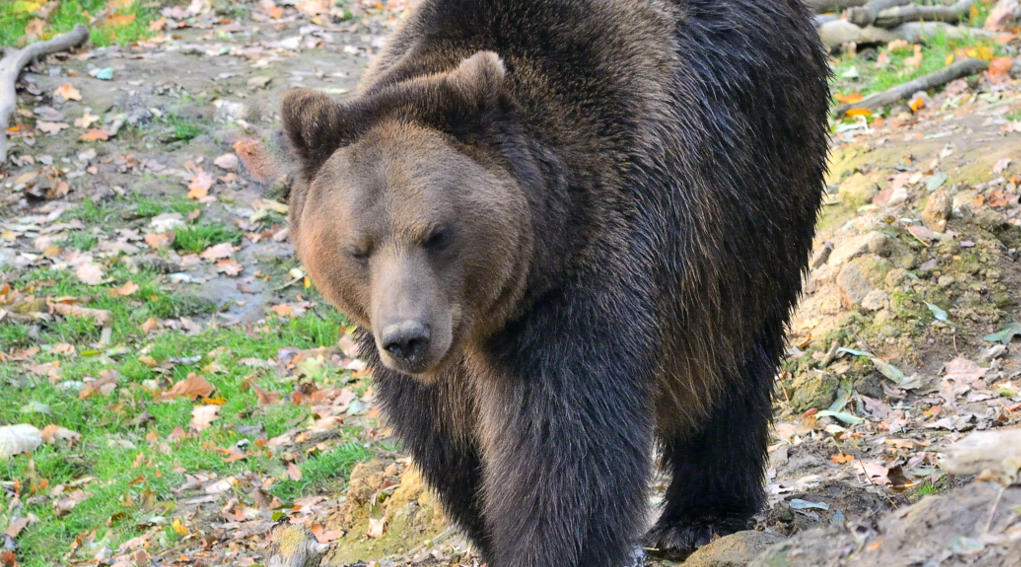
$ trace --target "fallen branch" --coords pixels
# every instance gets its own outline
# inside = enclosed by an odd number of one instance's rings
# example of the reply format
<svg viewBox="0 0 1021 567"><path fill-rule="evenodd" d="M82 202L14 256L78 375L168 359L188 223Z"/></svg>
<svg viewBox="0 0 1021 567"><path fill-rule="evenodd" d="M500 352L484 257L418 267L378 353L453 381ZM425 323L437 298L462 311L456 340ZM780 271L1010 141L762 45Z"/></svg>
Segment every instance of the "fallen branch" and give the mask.
<svg viewBox="0 0 1021 567"><path fill-rule="evenodd" d="M924 6L916 4L895 7L884 10L879 13L872 25L883 28L891 28L907 22L925 21L930 22L942 22L954 24L960 22L962 18L968 14L975 0L961 0L950 6Z"/></svg>
<svg viewBox="0 0 1021 567"><path fill-rule="evenodd" d="M89 28L83 24L79 24L72 30L48 40L31 44L22 49L14 51L0 60L0 127L4 133L0 137L0 167L6 162L6 131L9 119L16 107L16 92L15 85L21 70L29 63L38 57L66 50L84 43L89 37Z"/></svg>
<svg viewBox="0 0 1021 567"><path fill-rule="evenodd" d="M910 4L910 0L872 0L863 6L850 8L847 13L847 20L852 23L860 27L866 27L874 24L880 13L885 10L899 6Z"/></svg>
<svg viewBox="0 0 1021 567"><path fill-rule="evenodd" d="M881 93L873 94L855 103L842 106L835 110L835 114L838 118L843 116L851 109L872 109L905 100L918 91L925 91L988 69L989 62L971 58L959 61L939 71L899 85Z"/></svg>
<svg viewBox="0 0 1021 567"><path fill-rule="evenodd" d="M1000 34L983 29L957 26L941 22L910 22L888 29L875 26L859 27L842 18L824 23L817 28L821 38L827 47L836 48L848 43L854 43L858 45L873 44L884 44L897 39L901 39L911 43L941 36L955 39L973 37L995 37Z"/></svg>
<svg viewBox="0 0 1021 567"><path fill-rule="evenodd" d="M846 9L854 7L859 7L865 5L868 0L804 0L804 2L814 13L819 14L834 12L841 12Z"/></svg>

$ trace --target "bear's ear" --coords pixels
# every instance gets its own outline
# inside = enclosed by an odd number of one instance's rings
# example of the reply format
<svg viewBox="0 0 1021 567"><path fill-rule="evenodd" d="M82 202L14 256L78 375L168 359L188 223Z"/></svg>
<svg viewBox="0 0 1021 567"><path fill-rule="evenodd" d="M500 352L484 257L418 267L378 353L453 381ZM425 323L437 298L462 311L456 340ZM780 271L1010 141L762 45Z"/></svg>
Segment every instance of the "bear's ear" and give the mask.
<svg viewBox="0 0 1021 567"><path fill-rule="evenodd" d="M502 61L496 53L489 51L480 51L465 60L453 71L447 74L446 83L462 104L468 104L470 109L473 105L476 110L484 110L494 105L502 93L505 74L505 68Z"/></svg>
<svg viewBox="0 0 1021 567"><path fill-rule="evenodd" d="M307 89L297 89L287 92L282 103L282 118L285 132L292 147L299 157L306 176L319 168L341 144L347 133L343 107L325 94Z"/></svg>

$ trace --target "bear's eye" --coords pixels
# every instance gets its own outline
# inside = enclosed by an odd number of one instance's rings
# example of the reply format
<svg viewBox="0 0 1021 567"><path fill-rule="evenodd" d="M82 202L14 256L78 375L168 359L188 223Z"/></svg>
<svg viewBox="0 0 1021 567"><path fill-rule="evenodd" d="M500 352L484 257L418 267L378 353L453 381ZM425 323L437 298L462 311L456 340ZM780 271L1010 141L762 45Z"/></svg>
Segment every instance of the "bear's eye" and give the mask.
<svg viewBox="0 0 1021 567"><path fill-rule="evenodd" d="M446 229L441 227L434 230L424 244L424 247L428 249L442 249L449 243L449 231Z"/></svg>
<svg viewBox="0 0 1021 567"><path fill-rule="evenodd" d="M350 248L349 251L350 256L355 260L360 263L366 263L368 259L370 254L368 250L361 248Z"/></svg>

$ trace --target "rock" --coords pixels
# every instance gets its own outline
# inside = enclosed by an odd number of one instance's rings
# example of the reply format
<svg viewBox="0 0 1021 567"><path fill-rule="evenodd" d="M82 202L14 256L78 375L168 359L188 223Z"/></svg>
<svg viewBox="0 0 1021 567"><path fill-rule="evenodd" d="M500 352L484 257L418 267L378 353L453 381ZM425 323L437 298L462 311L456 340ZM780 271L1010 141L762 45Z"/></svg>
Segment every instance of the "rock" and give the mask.
<svg viewBox="0 0 1021 567"><path fill-rule="evenodd" d="M744 567L769 547L785 540L782 536L770 532L750 531L742 531L718 539L695 551L682 565L686 567Z"/></svg>
<svg viewBox="0 0 1021 567"><path fill-rule="evenodd" d="M252 76L247 82L248 88L253 89L257 89L264 88L272 81L271 77L265 76Z"/></svg>
<svg viewBox="0 0 1021 567"><path fill-rule="evenodd" d="M891 251L891 241L890 237L883 233L877 231L873 231L865 236L865 241L868 251L879 256L888 256Z"/></svg>
<svg viewBox="0 0 1021 567"><path fill-rule="evenodd" d="M937 496L927 496L914 505L887 512L880 519L876 529L855 533L845 528L810 529L772 546L750 563L748 567L815 567L826 566L857 567L899 567L909 565L951 567L975 566L988 567L1021 567L1021 538L1010 538L1016 518L1015 508L1021 505L1021 487L1005 487L994 482L977 482Z"/></svg>
<svg viewBox="0 0 1021 567"><path fill-rule="evenodd" d="M953 199L948 193L942 190L938 190L930 196L923 211L922 216L924 224L933 230L942 232L945 228L946 222L950 217L953 209Z"/></svg>
<svg viewBox="0 0 1021 567"><path fill-rule="evenodd" d="M828 408L834 402L839 384L836 377L827 373L819 372L807 372L797 377L791 387L794 391L790 404L792 409L796 412L802 412L813 408L822 409Z"/></svg>
<svg viewBox="0 0 1021 567"><path fill-rule="evenodd" d="M329 547L329 544L319 544L314 534L306 525L285 523L275 526L270 535L269 549L270 555L266 565L270 567L318 567L323 556Z"/></svg>
<svg viewBox="0 0 1021 567"><path fill-rule="evenodd" d="M889 297L888 293L879 289L872 289L863 299L861 303L862 308L868 311L878 311L886 307Z"/></svg>
<svg viewBox="0 0 1021 567"><path fill-rule="evenodd" d="M889 288L897 287L903 283L907 277L908 273L906 269L902 268L894 268L888 273L884 279L885 285Z"/></svg>
<svg viewBox="0 0 1021 567"><path fill-rule="evenodd" d="M999 0L997 4L993 7L988 16L984 25L985 29L993 31L1004 32L1009 32L1016 28L1021 27L1021 1L1017 0Z"/></svg>
<svg viewBox="0 0 1021 567"><path fill-rule="evenodd" d="M839 193L845 205L851 206L857 208L872 202L873 199L880 189L879 185L872 177L868 177L860 173L856 173L843 182L840 186Z"/></svg>
<svg viewBox="0 0 1021 567"><path fill-rule="evenodd" d="M845 309L851 310L859 306L872 291L883 282L890 269L889 262L882 258L872 255L858 257L846 264L837 277L836 282L840 290L841 303Z"/></svg>
<svg viewBox="0 0 1021 567"><path fill-rule="evenodd" d="M1006 475L1015 479L1021 469L1021 428L1012 428L975 432L944 449L945 458L942 463L943 470L949 474L966 475L980 474L987 469L998 475Z"/></svg>
<svg viewBox="0 0 1021 567"><path fill-rule="evenodd" d="M842 265L866 252L868 248L868 242L864 236L857 236L846 239L838 244L829 255L827 263L832 266L838 266Z"/></svg>
<svg viewBox="0 0 1021 567"><path fill-rule="evenodd" d="M1001 344L995 344L987 349L983 349L976 360L980 363L989 362L1003 356L1007 353L1007 347Z"/></svg>

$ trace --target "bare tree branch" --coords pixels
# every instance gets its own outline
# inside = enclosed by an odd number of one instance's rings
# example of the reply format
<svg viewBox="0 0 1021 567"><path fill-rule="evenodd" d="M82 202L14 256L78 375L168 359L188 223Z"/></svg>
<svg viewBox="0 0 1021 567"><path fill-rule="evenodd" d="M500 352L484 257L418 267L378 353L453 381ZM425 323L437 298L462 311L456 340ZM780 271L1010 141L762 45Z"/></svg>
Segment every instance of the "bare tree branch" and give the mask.
<svg viewBox="0 0 1021 567"><path fill-rule="evenodd" d="M16 92L15 85L21 70L30 62L40 56L67 50L82 44L89 39L89 28L83 24L79 24L72 30L48 40L31 44L22 49L13 51L0 60L0 127L4 133L0 137L0 166L6 163L6 131L9 119L16 107Z"/></svg>
<svg viewBox="0 0 1021 567"><path fill-rule="evenodd" d="M839 107L835 111L836 117L842 117L851 109L872 109L894 103L908 98L916 92L928 90L945 84L957 79L968 76L988 69L988 61L970 58L956 62L941 70L897 86L881 93L877 93L864 98L859 102Z"/></svg>

